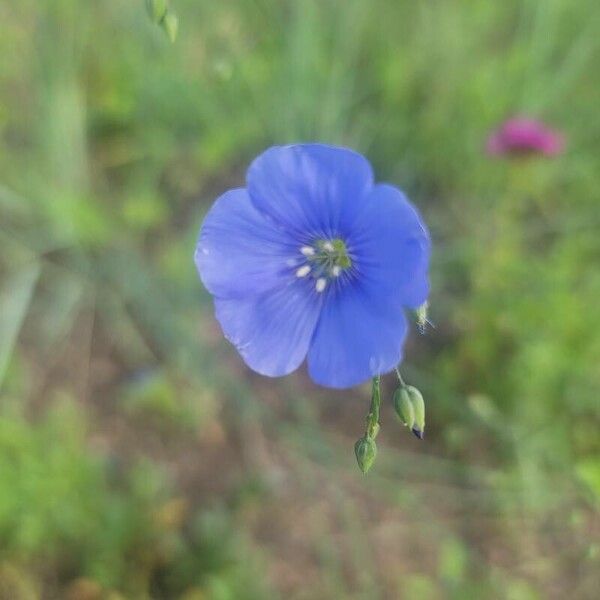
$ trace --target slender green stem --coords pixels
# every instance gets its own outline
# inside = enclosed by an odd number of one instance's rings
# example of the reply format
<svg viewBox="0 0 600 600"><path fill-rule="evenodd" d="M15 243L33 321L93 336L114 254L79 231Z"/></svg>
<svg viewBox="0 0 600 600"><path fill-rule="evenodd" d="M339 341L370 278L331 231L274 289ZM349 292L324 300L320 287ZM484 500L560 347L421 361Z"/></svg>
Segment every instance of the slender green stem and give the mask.
<svg viewBox="0 0 600 600"><path fill-rule="evenodd" d="M402 377L402 376L398 367L396 367L395 370L396 374L401 385L405 388L406 384Z"/></svg>
<svg viewBox="0 0 600 600"><path fill-rule="evenodd" d="M381 401L380 383L381 379L379 375L372 379L372 394L369 414L367 416L367 426L365 432L365 436L374 439L377 435L379 428L380 409Z"/></svg>

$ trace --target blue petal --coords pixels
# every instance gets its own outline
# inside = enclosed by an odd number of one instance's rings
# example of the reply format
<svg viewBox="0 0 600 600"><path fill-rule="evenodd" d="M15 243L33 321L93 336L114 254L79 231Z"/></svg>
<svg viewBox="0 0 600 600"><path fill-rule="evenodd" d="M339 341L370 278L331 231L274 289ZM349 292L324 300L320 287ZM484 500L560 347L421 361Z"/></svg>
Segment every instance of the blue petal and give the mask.
<svg viewBox="0 0 600 600"><path fill-rule="evenodd" d="M195 254L195 262L202 281L211 294L225 298L252 296L273 288L293 276L293 268L301 245L289 233L266 218L254 207L245 189L234 189L226 193L217 200L207 215L202 226Z"/></svg>
<svg viewBox="0 0 600 600"><path fill-rule="evenodd" d="M309 281L296 279L257 297L241 299L215 299L216 316L220 323L226 338L235 345L247 365L256 372L268 376L282 376L293 372L304 361L318 318L322 300Z"/></svg>
<svg viewBox="0 0 600 600"><path fill-rule="evenodd" d="M254 204L260 211L269 215L276 221L301 235L308 241L315 237L333 238L347 231L354 221L365 197L373 186L373 176L371 167L367 160L359 154L348 149L318 144L303 144L299 145L272 147L255 159L248 170L247 178L248 190Z"/></svg>
<svg viewBox="0 0 600 600"><path fill-rule="evenodd" d="M429 292L428 269L430 250L430 239L426 228L416 210L398 189L389 185L381 184L375 186L366 200L347 240L348 249L352 257L356 277L382 295L388 294L398 299L402 305L415 308L421 305L427 298Z"/></svg>
<svg viewBox="0 0 600 600"><path fill-rule="evenodd" d="M348 388L359 384L377 375L389 372L401 361L403 344L407 331L407 323L403 312L397 303L358 282L354 281L332 288L325 299L322 311L308 355L308 365L309 373L314 382L324 386L336 388Z"/></svg>

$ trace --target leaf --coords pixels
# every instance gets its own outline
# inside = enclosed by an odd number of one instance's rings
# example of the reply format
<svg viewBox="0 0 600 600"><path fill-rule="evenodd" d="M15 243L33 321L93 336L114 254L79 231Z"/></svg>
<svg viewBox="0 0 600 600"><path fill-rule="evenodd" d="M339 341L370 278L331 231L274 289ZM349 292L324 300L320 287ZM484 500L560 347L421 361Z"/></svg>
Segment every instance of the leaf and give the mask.
<svg viewBox="0 0 600 600"><path fill-rule="evenodd" d="M576 466L576 472L580 479L594 494L597 500L600 500L600 460L594 457L580 461Z"/></svg>
<svg viewBox="0 0 600 600"><path fill-rule="evenodd" d="M68 334L78 315L85 296L84 286L80 278L70 273L59 273L58 269L49 290L50 295L44 306L41 321L37 325L37 336L36 343L44 353L54 353L58 345Z"/></svg>
<svg viewBox="0 0 600 600"><path fill-rule="evenodd" d="M30 304L33 293L41 270L40 263L36 261L26 266L6 279L0 297L0 385L2 384L10 358L19 333Z"/></svg>
<svg viewBox="0 0 600 600"><path fill-rule="evenodd" d="M179 24L177 16L171 12L167 12L161 22L162 26L172 44L175 42L177 36Z"/></svg>

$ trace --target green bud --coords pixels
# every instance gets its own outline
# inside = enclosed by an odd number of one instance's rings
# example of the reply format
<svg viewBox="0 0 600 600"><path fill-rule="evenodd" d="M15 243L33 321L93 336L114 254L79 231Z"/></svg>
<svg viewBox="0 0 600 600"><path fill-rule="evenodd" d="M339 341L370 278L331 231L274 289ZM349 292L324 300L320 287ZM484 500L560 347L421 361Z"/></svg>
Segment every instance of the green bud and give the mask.
<svg viewBox="0 0 600 600"><path fill-rule="evenodd" d="M410 385L405 387L410 399L414 412L414 421L412 431L419 439L423 439L425 427L425 406L423 398L419 390L413 386Z"/></svg>
<svg viewBox="0 0 600 600"><path fill-rule="evenodd" d="M429 305L428 301L426 301L416 309L415 313L417 325L418 329L421 334L425 334L428 326L433 326L431 322L428 318L428 311Z"/></svg>
<svg viewBox="0 0 600 600"><path fill-rule="evenodd" d="M177 36L178 30L178 19L176 15L171 12L167 12L162 21L162 25L169 39L172 43L175 42Z"/></svg>
<svg viewBox="0 0 600 600"><path fill-rule="evenodd" d="M402 386L397 388L393 396L393 403L397 415L408 428L412 430L415 420L414 408L410 396L406 387Z"/></svg>
<svg viewBox="0 0 600 600"><path fill-rule="evenodd" d="M146 0L146 4L148 13L151 19L157 24L161 22L165 16L167 12L168 8L168 0Z"/></svg>
<svg viewBox="0 0 600 600"><path fill-rule="evenodd" d="M367 437L361 437L355 444L354 448L357 462L360 469L363 474L366 474L371 467L375 460L377 452L376 442L372 439Z"/></svg>

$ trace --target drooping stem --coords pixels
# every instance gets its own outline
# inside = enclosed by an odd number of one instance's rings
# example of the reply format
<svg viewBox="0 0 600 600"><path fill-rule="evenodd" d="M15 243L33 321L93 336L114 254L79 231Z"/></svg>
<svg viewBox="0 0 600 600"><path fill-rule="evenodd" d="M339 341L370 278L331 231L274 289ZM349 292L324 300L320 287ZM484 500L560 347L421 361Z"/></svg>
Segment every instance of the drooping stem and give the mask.
<svg viewBox="0 0 600 600"><path fill-rule="evenodd" d="M398 367L396 367L395 370L396 374L401 385L404 387L407 385L403 379L402 376Z"/></svg>
<svg viewBox="0 0 600 600"><path fill-rule="evenodd" d="M372 379L372 394L369 414L367 416L367 424L365 432L365 437L373 439L376 437L379 430L379 424L381 400L380 383L381 379L379 375Z"/></svg>

